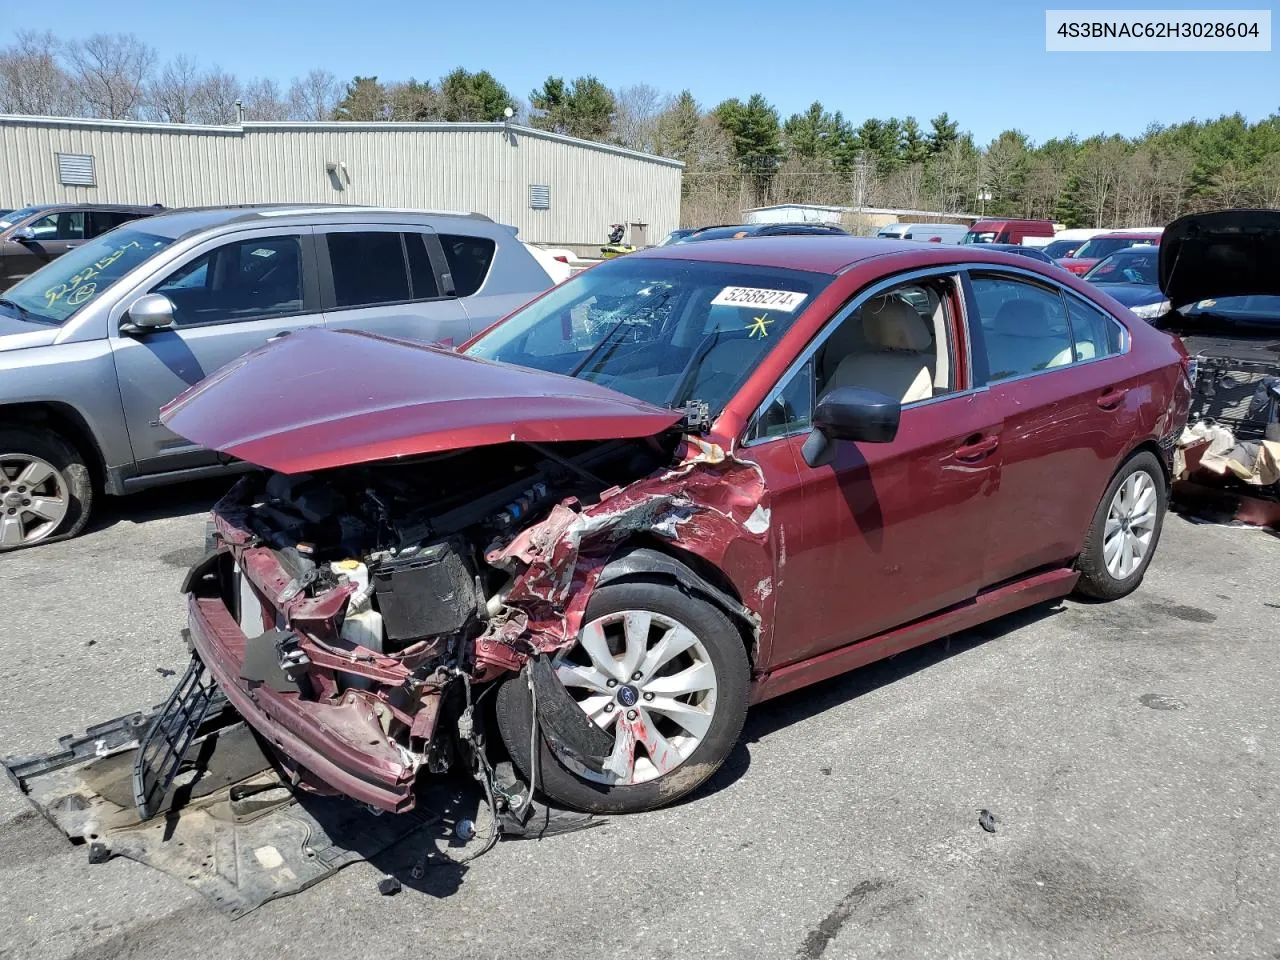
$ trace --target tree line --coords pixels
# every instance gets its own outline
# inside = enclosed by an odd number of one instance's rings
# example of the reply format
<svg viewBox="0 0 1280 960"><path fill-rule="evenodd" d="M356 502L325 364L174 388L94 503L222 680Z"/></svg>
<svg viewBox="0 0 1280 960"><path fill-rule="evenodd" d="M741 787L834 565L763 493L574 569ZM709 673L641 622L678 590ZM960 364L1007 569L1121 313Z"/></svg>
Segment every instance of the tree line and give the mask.
<svg viewBox="0 0 1280 960"><path fill-rule="evenodd" d="M1280 114L1251 123L1239 114L1149 128L1138 136L1068 136L1035 143L1017 129L1008 129L981 145L944 112L924 123L914 117L868 118L857 124L818 102L786 119L759 93L704 108L688 89L673 95L646 84L613 89L596 77L549 77L522 99L486 71L453 70L436 80L387 80L362 75L345 82L319 67L282 86L268 77L243 79L183 54L162 63L155 50L131 34L98 34L66 43L49 32L26 31L0 51L0 113L152 120L181 123L230 124L242 119L364 122L497 121L510 109L516 120L542 129L681 159L685 164L682 219L689 224L737 221L746 207L788 202L1049 218L1074 226L1160 225L1185 212L1222 206L1280 206Z"/></svg>

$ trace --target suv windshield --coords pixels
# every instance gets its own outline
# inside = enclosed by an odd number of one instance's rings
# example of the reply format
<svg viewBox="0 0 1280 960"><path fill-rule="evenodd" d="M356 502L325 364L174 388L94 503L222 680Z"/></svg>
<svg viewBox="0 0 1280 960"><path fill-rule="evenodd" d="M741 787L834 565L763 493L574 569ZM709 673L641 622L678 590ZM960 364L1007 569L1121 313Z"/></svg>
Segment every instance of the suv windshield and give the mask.
<svg viewBox="0 0 1280 960"><path fill-rule="evenodd" d="M172 243L174 239L124 227L114 230L82 245L49 263L3 293L3 300L19 309L26 318L60 325L133 269Z"/></svg>
<svg viewBox="0 0 1280 960"><path fill-rule="evenodd" d="M1150 239L1115 237L1099 237L1090 239L1080 246L1072 256L1076 258L1104 258L1117 251L1139 244L1151 245Z"/></svg>
<svg viewBox="0 0 1280 960"><path fill-rule="evenodd" d="M971 230L964 235L960 242L963 244L986 243L991 243L995 242L997 233L993 231L976 232Z"/></svg>
<svg viewBox="0 0 1280 960"><path fill-rule="evenodd" d="M1084 279L1096 284L1118 284L1125 283L1151 285L1158 285L1158 256L1153 247L1151 251L1137 252L1125 250L1108 257L1097 264L1084 275Z"/></svg>
<svg viewBox="0 0 1280 960"><path fill-rule="evenodd" d="M693 399L707 402L713 415L720 411L775 343L833 278L829 275L788 269L667 259L630 257L598 265L561 285L488 332L466 350L469 355L582 378L654 404L678 407Z"/></svg>
<svg viewBox="0 0 1280 960"><path fill-rule="evenodd" d="M0 216L0 229L6 228L13 225L38 212L45 208L37 207L27 207L21 209L10 211Z"/></svg>

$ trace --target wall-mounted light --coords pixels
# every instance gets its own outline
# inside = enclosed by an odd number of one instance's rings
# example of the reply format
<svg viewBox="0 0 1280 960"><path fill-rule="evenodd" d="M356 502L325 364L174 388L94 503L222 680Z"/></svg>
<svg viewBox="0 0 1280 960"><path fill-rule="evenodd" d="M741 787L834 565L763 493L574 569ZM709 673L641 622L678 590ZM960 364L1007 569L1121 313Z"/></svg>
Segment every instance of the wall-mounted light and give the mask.
<svg viewBox="0 0 1280 960"><path fill-rule="evenodd" d="M339 190L344 190L346 185L350 184L351 180L350 175L345 162L337 161L328 161L326 164L326 169L335 188Z"/></svg>

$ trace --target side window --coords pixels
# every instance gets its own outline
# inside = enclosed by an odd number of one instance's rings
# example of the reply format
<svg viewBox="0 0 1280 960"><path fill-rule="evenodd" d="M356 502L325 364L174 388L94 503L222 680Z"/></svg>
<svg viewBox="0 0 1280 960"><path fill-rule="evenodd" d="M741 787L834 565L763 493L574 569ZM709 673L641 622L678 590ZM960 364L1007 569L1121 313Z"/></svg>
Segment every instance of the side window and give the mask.
<svg viewBox="0 0 1280 960"><path fill-rule="evenodd" d="M142 214L118 211L93 211L90 215L91 223L90 234L95 237L125 223L141 218Z"/></svg>
<svg viewBox="0 0 1280 960"><path fill-rule="evenodd" d="M1076 360L1086 360L1111 356L1121 353L1123 349L1124 332L1119 323L1101 311L1069 295L1067 301L1075 349Z"/></svg>
<svg viewBox="0 0 1280 960"><path fill-rule="evenodd" d="M947 276L899 285L870 298L842 320L816 353L816 392L819 397L833 389L852 386L873 390L906 404L949 393L956 389L950 321L955 281Z"/></svg>
<svg viewBox="0 0 1280 960"><path fill-rule="evenodd" d="M412 289L413 299L431 299L440 296L434 271L429 259L423 234L415 233L407 233L403 235Z"/></svg>
<svg viewBox="0 0 1280 960"><path fill-rule="evenodd" d="M787 385L772 402L762 409L749 433L749 439L754 440L785 436L809 429L813 406L813 361L810 360L794 374Z"/></svg>
<svg viewBox="0 0 1280 960"><path fill-rule="evenodd" d="M487 238L458 235L441 234L439 238L451 273L456 295L460 297L470 296L480 289L489 271L495 252L495 242Z"/></svg>
<svg viewBox="0 0 1280 960"><path fill-rule="evenodd" d="M81 240L85 238L85 213L81 211L68 211L43 217L28 225L34 231L36 240L41 242L55 240Z"/></svg>
<svg viewBox="0 0 1280 960"><path fill-rule="evenodd" d="M175 325L184 326L298 314L303 312L301 242L296 234L240 240L215 248L180 267L150 291L165 294L173 303Z"/></svg>
<svg viewBox="0 0 1280 960"><path fill-rule="evenodd" d="M372 232L343 232L326 234L326 240L333 278L336 307L359 307L407 301L412 299L401 234L393 232Z"/></svg>
<svg viewBox="0 0 1280 960"><path fill-rule="evenodd" d="M1067 365L1072 361L1071 332L1062 298L1058 291L1001 276L973 276L972 284L988 365L988 382L995 382Z"/></svg>

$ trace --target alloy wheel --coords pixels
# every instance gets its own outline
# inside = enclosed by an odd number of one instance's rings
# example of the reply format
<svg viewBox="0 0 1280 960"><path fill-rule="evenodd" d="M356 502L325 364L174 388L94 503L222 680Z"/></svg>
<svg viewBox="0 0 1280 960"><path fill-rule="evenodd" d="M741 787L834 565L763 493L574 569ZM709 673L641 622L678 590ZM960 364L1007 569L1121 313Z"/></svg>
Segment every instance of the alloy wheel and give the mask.
<svg viewBox="0 0 1280 960"><path fill-rule="evenodd" d="M669 773L692 755L708 732L716 709L717 676L707 648L683 623L652 611L627 610L604 615L584 625L578 643L555 659L554 666L558 677L593 723L614 734L614 747L602 774L571 763L570 767L581 778L608 785L632 785L650 781Z"/></svg>
<svg viewBox="0 0 1280 960"><path fill-rule="evenodd" d="M1149 552L1157 521L1158 497L1154 479L1145 470L1137 470L1123 481L1114 495L1108 511L1103 538L1103 557L1108 573L1117 580L1123 580L1133 575Z"/></svg>
<svg viewBox="0 0 1280 960"><path fill-rule="evenodd" d="M52 535L66 517L70 502L67 482L58 469L41 458L26 453L0 453L0 549L11 549L36 543Z"/></svg>

